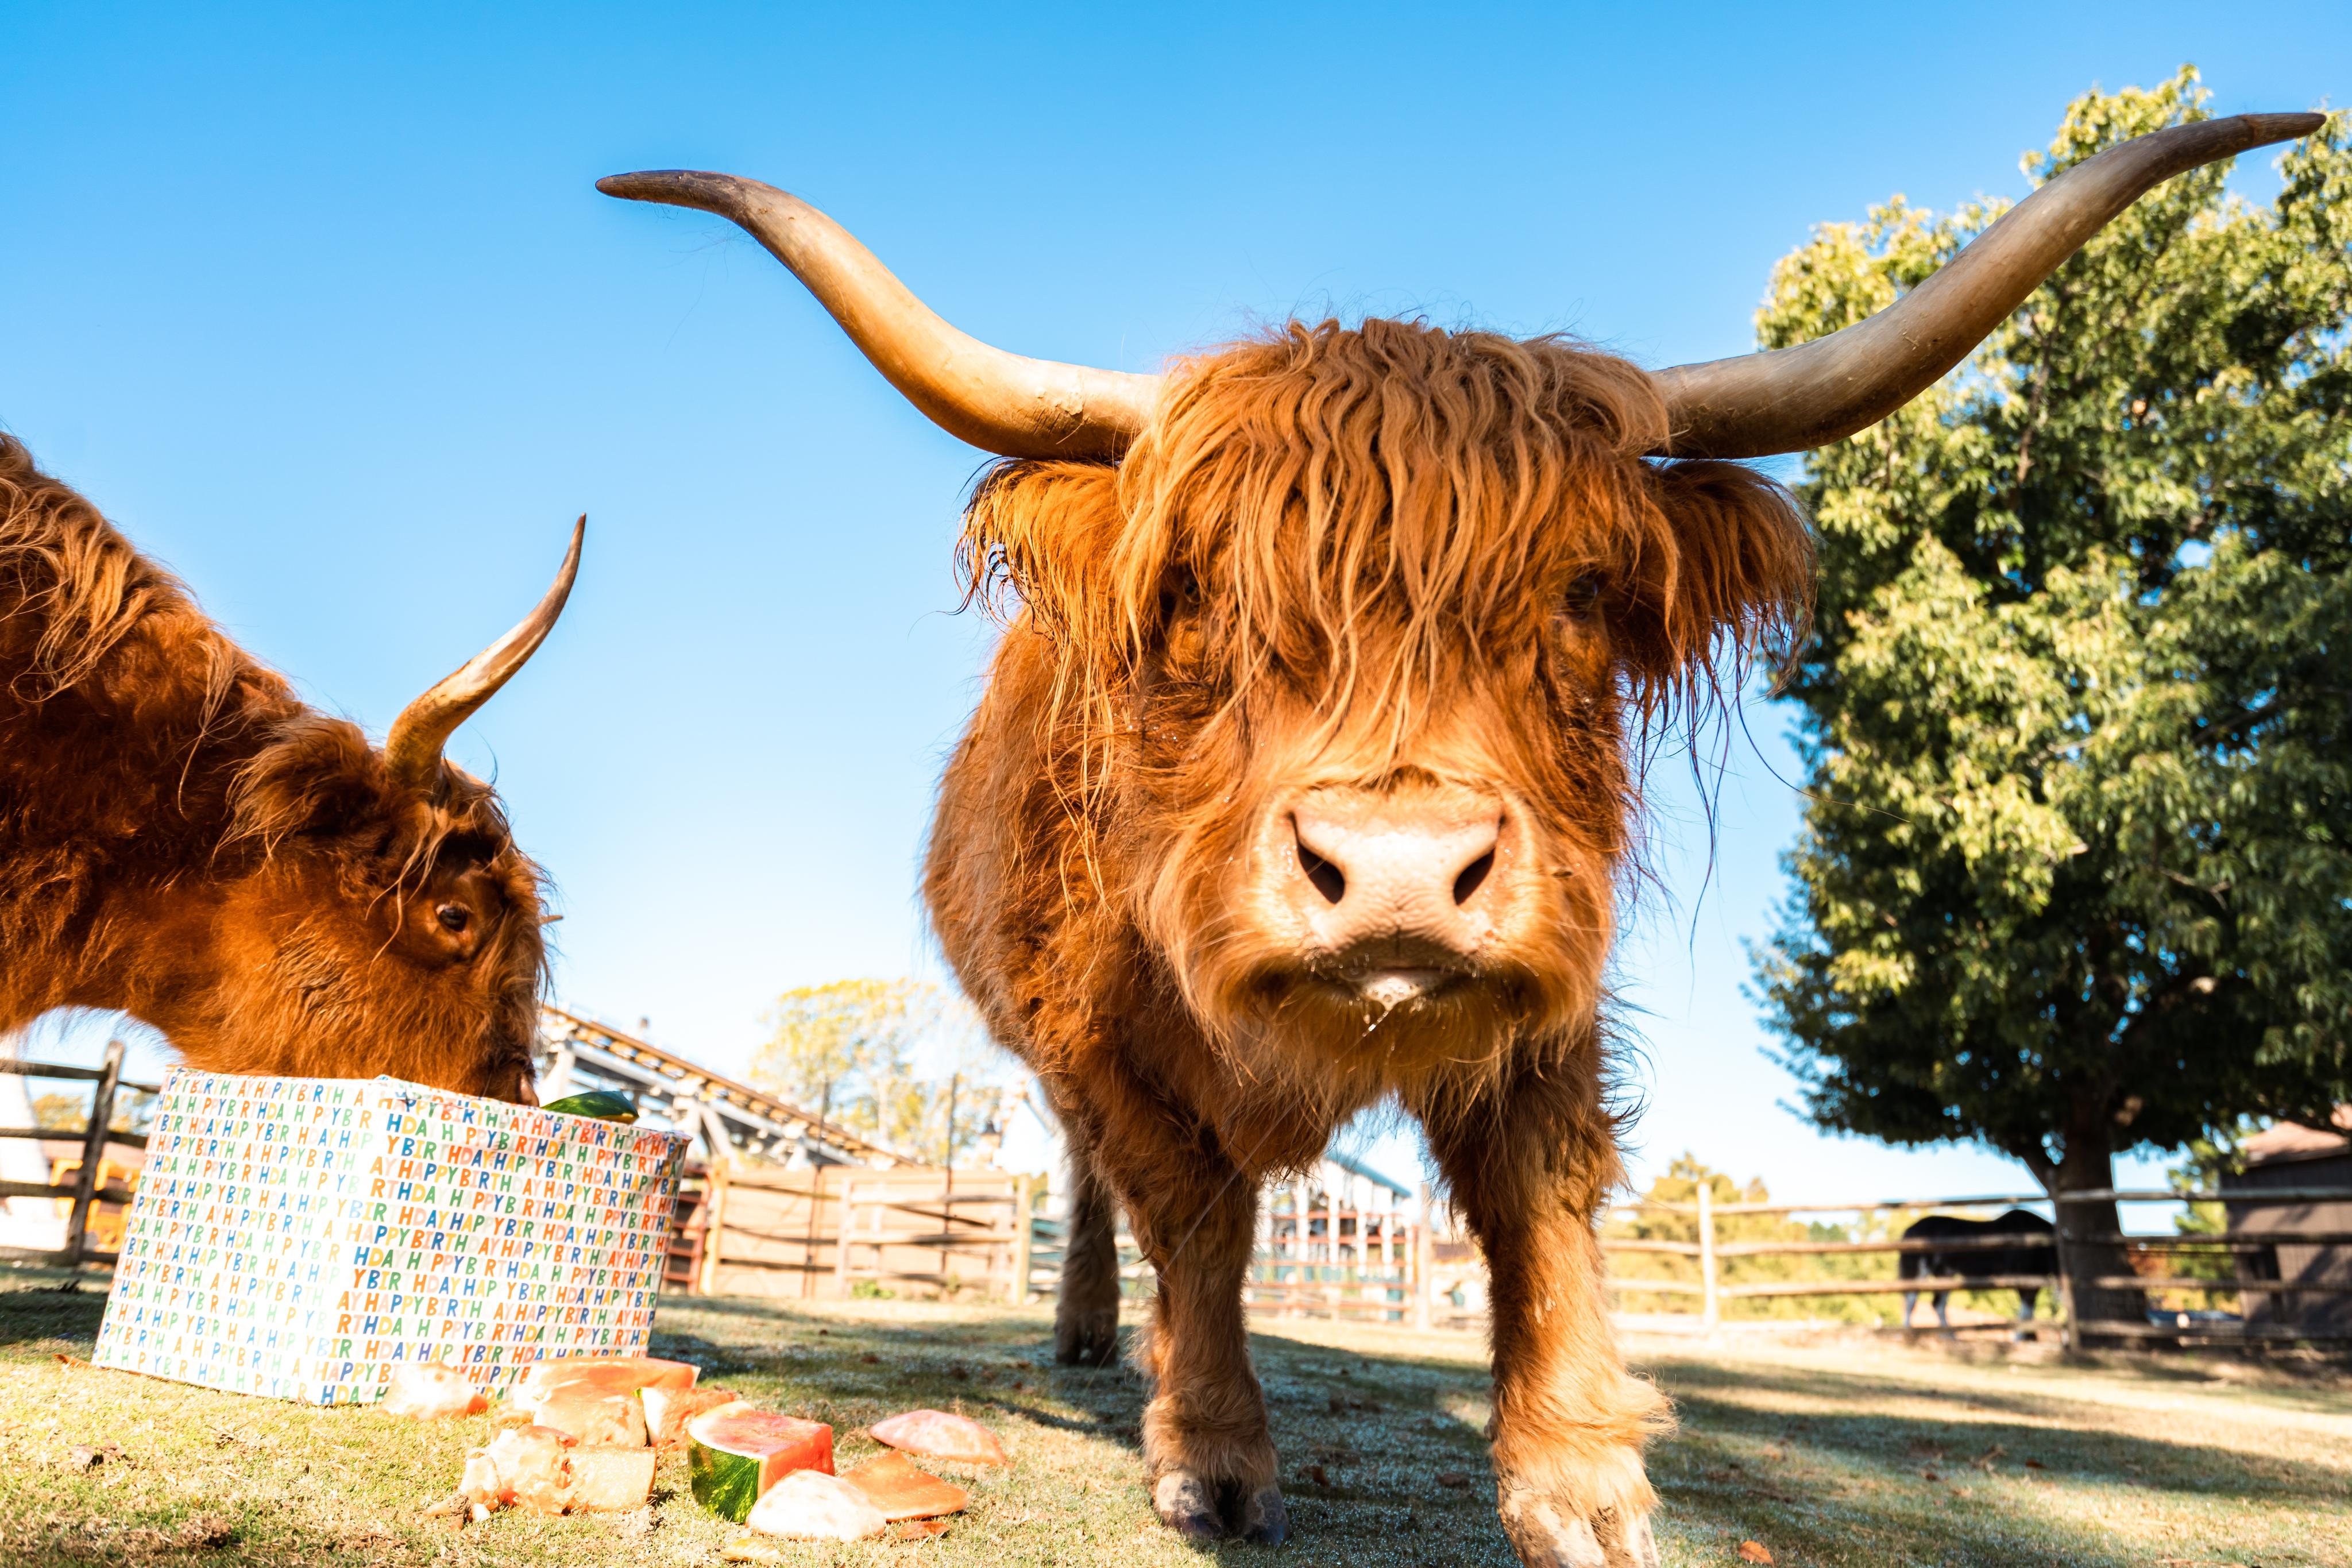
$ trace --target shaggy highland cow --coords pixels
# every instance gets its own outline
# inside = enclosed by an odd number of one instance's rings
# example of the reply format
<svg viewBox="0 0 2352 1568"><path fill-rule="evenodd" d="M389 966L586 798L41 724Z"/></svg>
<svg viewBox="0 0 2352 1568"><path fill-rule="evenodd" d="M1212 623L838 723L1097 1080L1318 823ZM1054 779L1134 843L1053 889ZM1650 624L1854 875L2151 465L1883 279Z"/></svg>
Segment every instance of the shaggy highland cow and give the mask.
<svg viewBox="0 0 2352 1568"><path fill-rule="evenodd" d="M58 1006L121 1009L161 1029L186 1062L204 1070L351 1078L385 1073L451 1090L529 1103L543 954L538 868L516 848L492 789L442 758L446 738L522 666L555 625L578 568L581 526L554 585L528 620L403 710L380 750L353 723L316 711L221 632L181 589L70 488L39 472L20 443L0 435L0 1036Z"/></svg>
<svg viewBox="0 0 2352 1568"><path fill-rule="evenodd" d="M1313 1161L1345 1118L1387 1098L1415 1114L1491 1271L1494 1460L1505 1529L1528 1564L1655 1563L1642 1445L1668 1423L1664 1399L1622 1366L1609 1321L1592 1216L1619 1175L1601 980L1631 854L1643 735L1716 694L1748 652L1801 626L1810 593L1809 534L1786 492L1729 459L1811 448L1880 420L1944 374L2104 223L2171 174L2318 127L2317 116L2285 114L2183 125L2111 150L2047 184L1949 265L1876 318L1808 346L1653 374L1562 339L1516 340L1393 321L1297 325L1144 377L1019 358L975 342L935 317L845 230L789 194L731 176L672 170L606 179L609 195L708 209L740 223L801 279L897 387L949 432L1008 458L976 490L962 552L974 591L1018 600L978 712L946 773L929 851L926 897L948 955L998 1038L1035 1070L1070 1137L1075 1215L1056 1327L1063 1359L1097 1362L1115 1353L1114 1204L1124 1204L1159 1287L1137 1360L1154 1385L1141 1435L1157 1512L1188 1539L1282 1540L1286 1519L1240 1300L1261 1183Z"/></svg>

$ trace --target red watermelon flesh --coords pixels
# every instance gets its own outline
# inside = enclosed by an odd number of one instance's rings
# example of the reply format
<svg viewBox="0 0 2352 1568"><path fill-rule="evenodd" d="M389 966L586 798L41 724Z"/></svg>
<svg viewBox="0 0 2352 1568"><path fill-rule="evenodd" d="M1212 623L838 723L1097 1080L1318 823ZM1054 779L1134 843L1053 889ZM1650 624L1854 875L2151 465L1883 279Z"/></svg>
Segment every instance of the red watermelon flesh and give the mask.
<svg viewBox="0 0 2352 1568"><path fill-rule="evenodd" d="M957 1512L969 1503L970 1492L916 1467L902 1452L893 1449L852 1468L841 1478L864 1491L888 1521L925 1519Z"/></svg>
<svg viewBox="0 0 2352 1568"><path fill-rule="evenodd" d="M899 1414L875 1424L869 1430L875 1440L908 1453L981 1465L1008 1465L1012 1462L992 1432L967 1417L929 1408Z"/></svg>
<svg viewBox="0 0 2352 1568"><path fill-rule="evenodd" d="M694 1386L699 1369L690 1363L647 1357L579 1356L546 1359L531 1364L511 1397L521 1407L537 1406L557 1384L593 1384L604 1392L628 1394L646 1386L684 1389Z"/></svg>
<svg viewBox="0 0 2352 1568"><path fill-rule="evenodd" d="M740 1523L756 1501L787 1475L803 1469L833 1474L833 1431L827 1425L734 1405L707 1413L688 1422L689 1481L694 1497L713 1512Z"/></svg>

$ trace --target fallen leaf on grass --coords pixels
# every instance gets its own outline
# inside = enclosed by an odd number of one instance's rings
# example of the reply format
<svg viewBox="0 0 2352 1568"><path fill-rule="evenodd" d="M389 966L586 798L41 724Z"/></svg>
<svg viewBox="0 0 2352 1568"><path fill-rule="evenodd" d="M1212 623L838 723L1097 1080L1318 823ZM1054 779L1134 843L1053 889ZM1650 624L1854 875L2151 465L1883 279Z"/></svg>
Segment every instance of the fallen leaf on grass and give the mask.
<svg viewBox="0 0 2352 1568"><path fill-rule="evenodd" d="M2022 1461L2024 1467L2032 1469L2042 1469L2046 1468L2042 1461L2036 1458L2029 1458Z"/></svg>
<svg viewBox="0 0 2352 1568"><path fill-rule="evenodd" d="M1738 1555L1740 1561L1754 1564L1771 1565L1775 1559L1769 1550L1755 1540L1742 1541L1738 1550Z"/></svg>
<svg viewBox="0 0 2352 1568"><path fill-rule="evenodd" d="M1932 1482L1939 1482L1942 1479L1939 1473L1932 1469L1921 1469L1920 1474L1924 1479Z"/></svg>
<svg viewBox="0 0 2352 1568"><path fill-rule="evenodd" d="M71 1369L86 1369L93 1365L89 1361L62 1352L52 1352L53 1360L62 1366Z"/></svg>
<svg viewBox="0 0 2352 1568"><path fill-rule="evenodd" d="M945 1534L950 1527L950 1521L945 1518L908 1520L897 1522L892 1529L896 1539L903 1541L928 1539Z"/></svg>

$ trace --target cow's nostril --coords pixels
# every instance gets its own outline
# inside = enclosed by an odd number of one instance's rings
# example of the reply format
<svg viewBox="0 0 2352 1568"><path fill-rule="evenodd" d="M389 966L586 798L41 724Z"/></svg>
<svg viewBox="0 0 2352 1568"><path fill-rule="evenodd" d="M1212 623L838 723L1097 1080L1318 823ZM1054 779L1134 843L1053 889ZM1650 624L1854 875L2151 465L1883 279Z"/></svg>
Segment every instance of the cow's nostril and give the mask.
<svg viewBox="0 0 2352 1568"><path fill-rule="evenodd" d="M1307 877L1329 904L1337 905L1341 902L1346 891L1346 879L1338 867L1307 848L1302 842L1297 846L1299 863Z"/></svg>
<svg viewBox="0 0 2352 1568"><path fill-rule="evenodd" d="M1454 879L1453 889L1454 901L1458 905L1466 904L1477 890L1493 868L1495 858L1494 851L1490 849L1465 868Z"/></svg>

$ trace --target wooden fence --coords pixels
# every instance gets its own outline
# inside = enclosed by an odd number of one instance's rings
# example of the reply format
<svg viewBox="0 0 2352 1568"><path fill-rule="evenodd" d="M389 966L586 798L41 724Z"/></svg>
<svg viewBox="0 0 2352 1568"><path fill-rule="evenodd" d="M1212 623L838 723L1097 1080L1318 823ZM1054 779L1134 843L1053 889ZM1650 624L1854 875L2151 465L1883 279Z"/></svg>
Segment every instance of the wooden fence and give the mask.
<svg viewBox="0 0 2352 1568"><path fill-rule="evenodd" d="M1717 1230L1727 1216L1850 1214L1896 1215L1938 1210L2051 1204L2045 1194L2003 1194L1962 1198L1804 1203L1717 1203L1703 1184L1687 1205L1643 1198L1614 1206L1612 1214L1662 1212L1693 1217L1695 1240L1603 1237L1604 1256L1667 1255L1695 1258L1697 1279L1647 1278L1612 1271L1607 1282L1613 1290L1696 1300L1698 1325L1717 1326L1724 1301L1757 1298L1815 1298L1990 1289L2048 1289L2060 1304L2058 1320L2049 1325L2004 1325L2037 1332L2050 1326L2073 1345L2079 1336L2197 1343L2328 1341L2348 1337L2283 1324L2234 1323L2178 1314L2173 1323L2075 1319L2071 1294L2076 1281L2063 1268L2051 1275L1966 1274L1924 1277L1725 1283L1722 1262L1734 1258L2013 1251L2034 1241L2016 1235L1910 1241L1895 1237L1843 1240L1725 1241ZM2208 1297L2268 1293L2286 1298L2352 1295L2352 1282L2260 1279L2242 1266L2229 1279L2181 1274L2174 1259L2242 1258L2284 1244L2352 1244L2352 1232L2284 1227L2255 1232L2146 1234L2078 1228L2061 1223L2055 1232L2055 1251L2074 1245L2119 1248L2136 1263L2129 1274L2095 1276L2087 1282L2101 1289L2200 1293ZM2231 1192L2101 1189L2066 1194L2056 1205L2149 1202L2312 1203L2352 1201L2352 1189L2314 1187Z"/></svg>
<svg viewBox="0 0 2352 1568"><path fill-rule="evenodd" d="M1026 1175L910 1166L887 1170L850 1165L794 1169L748 1166L722 1161L692 1174L681 1194L666 1280L671 1288L702 1293L816 1299L908 1289L955 1298L968 1294L1024 1301L1034 1294L1038 1269L1059 1272L1051 1237L1042 1239L1035 1208L1042 1184Z"/></svg>
<svg viewBox="0 0 2352 1568"><path fill-rule="evenodd" d="M124 1090L153 1094L159 1087L122 1080L123 1044L110 1040L100 1068L0 1058L0 1073L39 1079L89 1082L95 1085L89 1116L82 1129L0 1128L0 1138L53 1141L79 1138L83 1148L72 1182L47 1183L0 1182L0 1200L20 1197L69 1200L65 1247L58 1250L0 1247L0 1260L75 1268L86 1264L112 1265L116 1253L91 1247L92 1222L100 1203L129 1204L131 1188L102 1185L106 1173L116 1167L103 1156L110 1144L144 1151L148 1142L144 1134L111 1130L116 1100Z"/></svg>

